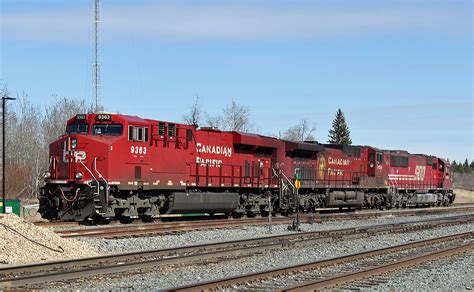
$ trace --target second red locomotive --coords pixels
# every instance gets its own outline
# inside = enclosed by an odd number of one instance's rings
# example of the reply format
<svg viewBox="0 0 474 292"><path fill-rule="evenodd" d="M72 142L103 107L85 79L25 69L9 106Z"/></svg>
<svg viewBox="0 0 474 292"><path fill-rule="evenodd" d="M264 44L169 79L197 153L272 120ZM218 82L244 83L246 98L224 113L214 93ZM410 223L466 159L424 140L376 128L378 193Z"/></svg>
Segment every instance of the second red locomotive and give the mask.
<svg viewBox="0 0 474 292"><path fill-rule="evenodd" d="M45 184L40 195L40 212L44 218L82 221L87 219L102 220L117 218L128 221L138 218L149 221L163 214L182 213L227 213L235 216L260 214L264 216L271 210L285 214L293 212L298 208L308 211L326 207L342 207L355 208L370 207L387 208L411 205L446 205L454 200L450 164L444 159L422 154L410 154L405 151L383 150L368 146L330 145L307 142L303 143L287 141L255 134L221 131L210 128L204 128L119 114L99 113L77 115L68 121L65 134L50 145L50 169L45 175ZM296 198L293 177L295 173L300 177L301 187Z"/></svg>

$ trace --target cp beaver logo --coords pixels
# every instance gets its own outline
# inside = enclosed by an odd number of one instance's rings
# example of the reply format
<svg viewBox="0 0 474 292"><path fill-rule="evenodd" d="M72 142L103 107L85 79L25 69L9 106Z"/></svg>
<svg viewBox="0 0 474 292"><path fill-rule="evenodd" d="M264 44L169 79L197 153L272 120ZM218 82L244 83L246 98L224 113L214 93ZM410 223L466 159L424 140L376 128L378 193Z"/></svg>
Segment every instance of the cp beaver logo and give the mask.
<svg viewBox="0 0 474 292"><path fill-rule="evenodd" d="M326 167L326 160L324 156L323 155L319 155L321 156L318 156L318 178L320 179L324 179L325 175Z"/></svg>

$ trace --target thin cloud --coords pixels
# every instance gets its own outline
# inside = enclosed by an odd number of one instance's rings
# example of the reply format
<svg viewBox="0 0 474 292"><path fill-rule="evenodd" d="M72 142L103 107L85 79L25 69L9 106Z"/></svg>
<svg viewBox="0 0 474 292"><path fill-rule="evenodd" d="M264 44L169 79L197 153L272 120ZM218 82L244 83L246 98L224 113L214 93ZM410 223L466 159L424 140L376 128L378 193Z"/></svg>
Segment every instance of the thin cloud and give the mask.
<svg viewBox="0 0 474 292"><path fill-rule="evenodd" d="M291 6L239 4L224 5L216 4L197 5L175 4L137 4L135 5L112 5L102 7L102 26L103 34L107 40L119 39L125 35L131 35L138 39L153 40L286 40L310 40L331 37L359 36L397 32L403 32L413 34L437 34L456 35L471 34L471 20L469 15L457 7L400 5L396 6L336 6L301 4ZM90 38L91 30L91 12L85 8L71 9L39 10L23 12L4 12L2 16L3 36L9 38L25 40L66 41L83 41Z"/></svg>

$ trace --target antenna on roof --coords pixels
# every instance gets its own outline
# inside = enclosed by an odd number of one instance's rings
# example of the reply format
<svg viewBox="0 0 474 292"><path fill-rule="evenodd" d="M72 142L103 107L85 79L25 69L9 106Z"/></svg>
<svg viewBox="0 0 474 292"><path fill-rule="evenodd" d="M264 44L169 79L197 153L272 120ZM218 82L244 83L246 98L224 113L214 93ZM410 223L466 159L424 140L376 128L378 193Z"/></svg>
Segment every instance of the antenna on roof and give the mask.
<svg viewBox="0 0 474 292"><path fill-rule="evenodd" d="M93 75L95 106L96 113L99 109L100 95L99 97L100 81L100 74L99 51L100 46L99 41L100 41L99 36L99 31L100 9L100 0L93 0L94 25L94 56L93 71Z"/></svg>

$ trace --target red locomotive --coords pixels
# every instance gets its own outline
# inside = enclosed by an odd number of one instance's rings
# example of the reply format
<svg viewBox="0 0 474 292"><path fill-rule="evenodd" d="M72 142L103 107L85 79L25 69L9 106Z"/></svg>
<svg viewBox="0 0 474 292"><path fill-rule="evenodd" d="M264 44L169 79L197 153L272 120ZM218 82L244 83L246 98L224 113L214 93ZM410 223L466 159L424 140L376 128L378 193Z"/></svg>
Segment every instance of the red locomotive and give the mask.
<svg viewBox="0 0 474 292"><path fill-rule="evenodd" d="M80 114L67 121L66 133L50 145L50 169L45 175L45 184L40 195L40 212L45 219L84 220L106 220L117 217L127 222L137 217L148 221L163 214L188 213L226 213L235 216L260 214L265 217L270 211L288 214L298 209L308 211L326 207L355 208L370 207L387 208L411 205L446 205L454 200L449 163L443 159L421 154L412 155L404 151L382 150L368 146L329 145L314 143L297 143L254 134L221 131L210 128L204 128L119 114L98 113L94 114ZM297 197L293 176L296 172L301 184Z"/></svg>

